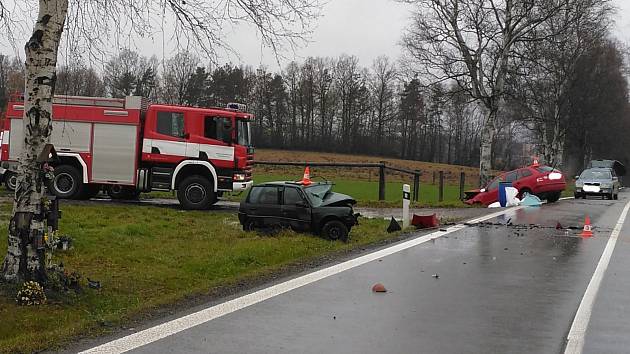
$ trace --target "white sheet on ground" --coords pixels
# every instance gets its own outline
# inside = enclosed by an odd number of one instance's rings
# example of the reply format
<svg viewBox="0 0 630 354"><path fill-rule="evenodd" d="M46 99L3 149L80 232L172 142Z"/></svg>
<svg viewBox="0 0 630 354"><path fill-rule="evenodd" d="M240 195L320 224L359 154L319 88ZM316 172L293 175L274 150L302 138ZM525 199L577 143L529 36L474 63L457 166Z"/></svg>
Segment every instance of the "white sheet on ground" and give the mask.
<svg viewBox="0 0 630 354"><path fill-rule="evenodd" d="M542 205L542 201L538 197L534 195L526 194L524 198L523 199L521 204L527 206L540 206Z"/></svg>

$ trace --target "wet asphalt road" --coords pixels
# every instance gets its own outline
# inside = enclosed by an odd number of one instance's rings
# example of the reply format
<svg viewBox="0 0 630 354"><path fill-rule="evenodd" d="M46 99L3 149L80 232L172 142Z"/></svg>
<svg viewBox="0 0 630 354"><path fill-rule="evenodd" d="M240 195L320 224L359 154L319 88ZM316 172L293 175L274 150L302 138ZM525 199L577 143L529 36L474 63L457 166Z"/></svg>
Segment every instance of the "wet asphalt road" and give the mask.
<svg viewBox="0 0 630 354"><path fill-rule="evenodd" d="M527 208L509 212L484 224L469 227L331 276L137 348L132 353L561 353L574 316L612 230L630 196L624 192L618 201L590 200L568 200L538 208ZM595 304L584 347L584 353L630 353L630 248L630 221L624 226ZM556 231L558 221L565 227L582 227L585 214L590 214L596 237L585 239L578 236L579 231ZM372 293L371 286L379 281L386 286L388 293Z"/></svg>

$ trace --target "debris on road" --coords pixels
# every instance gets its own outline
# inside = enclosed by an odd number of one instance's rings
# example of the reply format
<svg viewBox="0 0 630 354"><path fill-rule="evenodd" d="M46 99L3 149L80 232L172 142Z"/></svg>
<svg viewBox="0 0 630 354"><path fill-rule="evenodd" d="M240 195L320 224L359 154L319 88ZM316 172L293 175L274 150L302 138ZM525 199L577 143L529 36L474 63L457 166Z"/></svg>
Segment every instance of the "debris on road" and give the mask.
<svg viewBox="0 0 630 354"><path fill-rule="evenodd" d="M537 207L542 205L542 202L540 198L534 195L529 194L525 195L525 196L521 202L521 205L526 206L528 206Z"/></svg>
<svg viewBox="0 0 630 354"><path fill-rule="evenodd" d="M94 289L101 289L101 285L100 281L94 281L87 278L88 282L88 287Z"/></svg>
<svg viewBox="0 0 630 354"><path fill-rule="evenodd" d="M390 221L390 223L387 229L387 233L391 233L403 230L402 229L400 225L396 220L393 216Z"/></svg>
<svg viewBox="0 0 630 354"><path fill-rule="evenodd" d="M411 224L415 226L415 227L419 229L430 228L434 228L439 226L439 221L436 214L428 215L420 215L414 214L412 220Z"/></svg>
<svg viewBox="0 0 630 354"><path fill-rule="evenodd" d="M590 217L587 215L585 218L585 220L583 230L581 234L579 235L585 238L592 237L593 235L592 228L590 220Z"/></svg>
<svg viewBox="0 0 630 354"><path fill-rule="evenodd" d="M387 292L387 291L383 284L379 283L377 283L372 287L372 291L375 292L379 293L383 293Z"/></svg>

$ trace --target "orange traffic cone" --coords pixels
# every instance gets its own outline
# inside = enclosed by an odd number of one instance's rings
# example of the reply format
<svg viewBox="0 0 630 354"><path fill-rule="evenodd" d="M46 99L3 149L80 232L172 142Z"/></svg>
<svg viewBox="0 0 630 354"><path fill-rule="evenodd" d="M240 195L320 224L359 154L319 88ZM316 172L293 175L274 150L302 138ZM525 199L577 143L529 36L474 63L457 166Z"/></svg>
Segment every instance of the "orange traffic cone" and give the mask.
<svg viewBox="0 0 630 354"><path fill-rule="evenodd" d="M310 179L310 168L307 166L305 169L302 181L301 180L301 184L307 186L313 183L312 182Z"/></svg>
<svg viewBox="0 0 630 354"><path fill-rule="evenodd" d="M586 238L588 237L592 237L593 235L592 228L590 220L590 217L587 215L585 218L585 224L583 230L583 232L579 235Z"/></svg>

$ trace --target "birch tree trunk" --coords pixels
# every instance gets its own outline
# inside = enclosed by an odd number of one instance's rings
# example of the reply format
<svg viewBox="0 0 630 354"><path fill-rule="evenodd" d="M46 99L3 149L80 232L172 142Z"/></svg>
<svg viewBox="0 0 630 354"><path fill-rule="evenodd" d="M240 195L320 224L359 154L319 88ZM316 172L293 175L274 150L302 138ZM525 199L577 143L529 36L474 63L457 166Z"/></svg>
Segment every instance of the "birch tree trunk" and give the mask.
<svg viewBox="0 0 630 354"><path fill-rule="evenodd" d="M498 108L491 108L489 109L484 107L486 111L485 116L485 122L481 132L480 143L480 168L479 173L480 177L480 186L484 188L492 176L491 174L492 166L492 148L496 133L496 121L498 112Z"/></svg>
<svg viewBox="0 0 630 354"><path fill-rule="evenodd" d="M45 241L45 221L43 217L43 205L45 194L44 177L41 164L37 160L45 145L49 142L52 129L52 98L55 88L57 55L68 7L68 0L40 0L38 17L32 36L25 45L26 61L25 96L23 121L24 127L23 151L19 160L17 185L12 216L9 227L8 250L1 269L1 277L10 282L33 280L40 282L46 282Z"/></svg>

